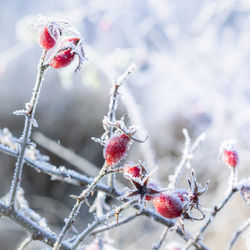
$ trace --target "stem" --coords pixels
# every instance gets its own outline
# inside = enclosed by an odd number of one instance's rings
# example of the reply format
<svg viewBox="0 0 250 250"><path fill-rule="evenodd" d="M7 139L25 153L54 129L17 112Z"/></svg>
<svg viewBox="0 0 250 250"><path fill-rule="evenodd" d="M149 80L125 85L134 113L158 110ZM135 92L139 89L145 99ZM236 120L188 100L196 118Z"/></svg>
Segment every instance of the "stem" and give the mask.
<svg viewBox="0 0 250 250"><path fill-rule="evenodd" d="M191 140L188 132L187 129L183 129L183 133L185 138L185 146L183 151L183 155L181 160L175 170L174 175L170 176L169 177L170 182L169 187L171 189L175 188L177 185L180 179L185 166L186 166L189 161L193 158L193 155L196 151L201 142L204 140L205 136L205 134L204 133L199 136L193 144L191 147Z"/></svg>
<svg viewBox="0 0 250 250"><path fill-rule="evenodd" d="M43 228L24 214L14 208L10 208L1 201L0 202L0 215L3 216L7 217L21 226L27 231L31 234L33 239L42 241L48 245L53 246L56 241L55 233L52 232ZM70 248L68 244L64 243L63 243L61 247L61 250L69 250Z"/></svg>
<svg viewBox="0 0 250 250"><path fill-rule="evenodd" d="M118 91L120 87L129 77L135 70L135 66L136 67L133 63L132 66L131 64L125 73L124 73L115 80L112 87L110 100L108 114L107 113L107 118L110 123L112 123L116 120L116 116L115 114L116 112L118 99L119 93ZM108 184L111 190L114 189L115 181L115 176L116 175L112 174L108 176ZM110 138L113 134L113 128L111 125L106 133L107 137Z"/></svg>
<svg viewBox="0 0 250 250"><path fill-rule="evenodd" d="M98 218L87 228L80 234L72 245L72 247L71 245L72 250L76 249L79 244L96 228L101 224L111 218L125 209L130 207L132 204L137 202L138 200L136 199L132 199L134 200L130 200L113 210L109 212L105 215L99 218Z"/></svg>
<svg viewBox="0 0 250 250"><path fill-rule="evenodd" d="M19 153L13 178L10 193L10 200L9 205L10 207L14 207L16 198L16 194L19 187L21 181L22 169L23 168L25 151L30 138L31 133L32 125L34 121L34 116L37 103L42 84L43 75L45 71L49 66L47 65L43 65L46 55L47 51L45 50L44 50L39 63L38 66L38 71L35 86L33 90L33 93L30 101L26 107L27 108L26 113L24 129L21 139L21 143Z"/></svg>
<svg viewBox="0 0 250 250"><path fill-rule="evenodd" d="M233 246L237 240L240 235L250 226L250 218L241 226L240 227L235 233L227 248L227 250L231 250L233 247Z"/></svg>
<svg viewBox="0 0 250 250"><path fill-rule="evenodd" d="M187 249L193 245L193 244L197 242L200 237L201 234L206 230L209 225L213 220L217 214L227 203L236 191L238 191L238 189L232 187L229 193L226 197L221 203L219 206L215 206L214 209L214 210L211 214L209 218L205 224L196 235L193 239L190 239L184 247L183 250Z"/></svg>
<svg viewBox="0 0 250 250"><path fill-rule="evenodd" d="M92 182L87 188L88 189L83 190L79 197L76 197L76 202L73 208L72 209L70 214L67 220L66 221L64 226L60 234L59 235L57 240L53 248L53 250L55 250L59 249L63 239L73 223L74 223L74 220L80 209L82 204L85 200L89 194L95 187L100 180L106 175L107 171L107 167L108 166L104 165L97 176L96 176Z"/></svg>
<svg viewBox="0 0 250 250"><path fill-rule="evenodd" d="M159 250L163 243L166 237L169 230L168 226L167 228L165 228L161 236L160 240L156 243L153 244L153 246L152 250Z"/></svg>
<svg viewBox="0 0 250 250"><path fill-rule="evenodd" d="M129 222L130 221L138 217L141 214L136 213L134 214L133 214L122 219L119 219L118 223L116 222L113 223L107 226L100 227L95 230L91 232L91 235L94 235L108 230L112 229Z"/></svg>
<svg viewBox="0 0 250 250"><path fill-rule="evenodd" d="M26 238L21 244L18 249L19 250L24 250L29 244L29 242L30 244L32 240L33 240L31 236L30 236Z"/></svg>

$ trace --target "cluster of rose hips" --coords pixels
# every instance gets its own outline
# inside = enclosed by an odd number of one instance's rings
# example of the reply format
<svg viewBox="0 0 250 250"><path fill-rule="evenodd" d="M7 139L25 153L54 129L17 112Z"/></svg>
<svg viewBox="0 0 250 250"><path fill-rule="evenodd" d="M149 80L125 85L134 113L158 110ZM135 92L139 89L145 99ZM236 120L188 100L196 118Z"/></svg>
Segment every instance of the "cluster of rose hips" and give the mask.
<svg viewBox="0 0 250 250"><path fill-rule="evenodd" d="M52 54L52 56L49 61L50 66L57 69L65 67L69 65L74 59L76 54L79 59L78 67L77 65L76 71L80 70L82 64L84 60L86 60L82 44L82 39L78 33L71 32L70 33L68 29L70 25L66 23L60 22L51 21L46 19L46 20L42 22L38 25L39 29L38 37L38 41L42 48L46 50L46 51L51 50L56 50ZM64 34L71 33L71 36L66 35Z"/></svg>
<svg viewBox="0 0 250 250"><path fill-rule="evenodd" d="M186 219L195 219L188 214L194 207L202 213L202 218L205 218L200 208L198 197L204 193L207 189L207 187L203 188L197 182L193 173L192 176L192 180L189 181L189 191L180 189L170 190L161 188L157 182L151 179L152 173L148 174L147 170L142 162L125 164L122 168L117 168L117 166L125 157L128 149L133 140L141 142L141 141L133 137L136 132L135 127L127 129L122 121L116 121L114 124L107 124L116 128L115 132L107 141L102 143L105 146L104 151L105 164L115 172L123 172L125 178L129 179L134 187L130 192L120 198L127 198L137 196L141 199L141 204L145 206L145 201L153 201L156 211L163 216L170 219L177 218L181 216Z"/></svg>

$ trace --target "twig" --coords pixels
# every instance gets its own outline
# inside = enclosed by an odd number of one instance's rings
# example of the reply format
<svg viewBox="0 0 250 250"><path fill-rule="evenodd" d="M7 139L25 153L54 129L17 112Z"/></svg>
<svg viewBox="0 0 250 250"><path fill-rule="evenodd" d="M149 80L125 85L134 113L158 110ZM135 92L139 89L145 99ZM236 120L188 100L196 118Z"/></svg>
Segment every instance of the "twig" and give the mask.
<svg viewBox="0 0 250 250"><path fill-rule="evenodd" d="M233 237L228 246L226 249L226 250L230 250L234 247L233 246L239 237L250 225L250 218L246 221L245 222L245 223L239 227L239 229L235 232Z"/></svg>
<svg viewBox="0 0 250 250"><path fill-rule="evenodd" d="M142 214L154 220L155 221L160 223L170 228L170 227L174 227L175 225L174 221L161 216L153 210L151 209L147 209L143 211L142 210ZM207 247L205 246L200 242L193 242L194 246L198 249L205 250L207 250ZM176 231L183 239L187 241L188 239L188 237L178 228ZM189 235L189 234L186 230L186 234Z"/></svg>
<svg viewBox="0 0 250 250"><path fill-rule="evenodd" d="M33 136L35 142L36 142L47 150L51 152L74 166L82 172L83 172L92 177L96 176L98 174L99 170L97 167L84 158L76 154L72 151L63 146L49 138L39 132L35 132Z"/></svg>
<svg viewBox="0 0 250 250"><path fill-rule="evenodd" d="M153 244L153 246L152 250L159 250L163 243L166 237L169 230L169 228L165 228L163 232L159 241Z"/></svg>
<svg viewBox="0 0 250 250"><path fill-rule="evenodd" d="M81 186L92 183L93 179L80 174L75 171L64 168L59 168L45 161L32 160L25 156L25 162L30 166L34 168L39 171L52 176L54 178L51 180L58 180L75 185L79 185ZM175 226L173 222L157 214L151 209L147 209L142 212L146 217L153 218L157 222L169 227ZM100 190L106 193L115 198L123 194L115 190L111 191L109 187L105 185L98 183L94 189ZM0 144L0 151L13 156L17 157L17 152L14 150L6 146ZM185 239L185 235L180 230L176 230L178 234ZM41 158L43 158L42 156L41 154ZM205 247L202 249L206 249Z"/></svg>
<svg viewBox="0 0 250 250"><path fill-rule="evenodd" d="M71 245L72 250L76 249L77 246L93 231L96 227L109 219L113 217L118 213L118 214L122 211L138 201L137 199L133 199L135 200L130 200L118 207L109 212L105 215L99 218L95 218L97 219L87 228L76 238L75 242Z"/></svg>
<svg viewBox="0 0 250 250"><path fill-rule="evenodd" d="M22 170L24 162L24 156L26 147L29 141L32 127L33 124L34 126L34 116L38 99L42 84L43 75L45 71L48 67L48 65L43 65L46 55L47 51L45 50L44 50L38 66L38 70L36 82L30 102L27 104L25 112L27 112L25 115L25 124L23 132L21 139L21 143L20 147L14 175L12 181L10 193L11 192L9 205L13 207L14 207L15 204L16 194L21 181Z"/></svg>
<svg viewBox="0 0 250 250"><path fill-rule="evenodd" d="M100 180L106 175L107 167L108 166L104 165L97 176L93 179L92 183L84 190L82 192L79 196L80 197L76 197L76 202L74 206L71 211L70 215L69 216L66 220L65 224L60 234L59 235L57 240L53 248L53 250L55 250L59 249L63 239L69 229L74 222L74 220L80 209L82 204L85 200L91 191L94 190L95 187Z"/></svg>
<svg viewBox="0 0 250 250"><path fill-rule="evenodd" d="M119 218L118 224L117 222L115 222L107 226L100 227L95 230L91 232L91 235L94 235L108 230L112 229L129 222L134 219L138 217L141 214L135 213L131 215L121 219Z"/></svg>
<svg viewBox="0 0 250 250"><path fill-rule="evenodd" d="M53 246L56 241L56 237L55 233L46 230L30 219L30 218L18 211L14 208L10 208L1 201L0 202L0 215L3 216L7 217L21 226L29 232L34 240L40 240L47 244L48 245ZM63 250L69 250L70 246L66 243L62 243L61 248Z"/></svg>
<svg viewBox="0 0 250 250"><path fill-rule="evenodd" d="M80 186L84 186L91 183L94 179L83 175L73 170L65 168L66 167L58 167L44 160L38 160L38 158L41 159L45 158L43 157L37 149L36 152L39 156L35 156L35 159L31 159L30 157L26 156L25 155L24 160L27 164L35 169L40 172L50 175L52 180L58 180L71 184ZM1 144L0 145L0 151L1 151L9 155L16 157L18 156L18 152L13 149ZM96 189L103 191L108 194L114 197L115 193L116 192L111 192L108 187L102 184L98 183L96 186Z"/></svg>
<svg viewBox="0 0 250 250"><path fill-rule="evenodd" d="M238 191L237 187L233 187L233 182L231 185L231 188L228 194L224 199L219 206L215 206L213 210L213 211L208 219L204 225L200 230L195 236L192 240L191 238L184 247L183 250L188 249L190 247L199 240L201 234L206 230L209 225L213 220L217 214L227 203L233 195L234 193ZM234 179L235 178L232 178L232 182Z"/></svg>
<svg viewBox="0 0 250 250"><path fill-rule="evenodd" d="M32 242L33 238L30 236L28 236L21 244L18 248L18 250L23 250Z"/></svg>
<svg viewBox="0 0 250 250"><path fill-rule="evenodd" d="M109 108L107 116L108 122L112 123L115 121L116 117L115 113L116 113L119 92L118 91L120 87L129 77L135 70L136 67L135 64L131 64L133 65L130 65L126 72L120 76L116 78L114 82L111 90L111 94L110 99ZM110 174L108 177L108 183L111 189L113 189L115 184L115 176L114 174ZM109 131L106 132L107 136L107 138L110 138L112 136L113 132L113 128L111 125L109 128Z"/></svg>
<svg viewBox="0 0 250 250"><path fill-rule="evenodd" d="M183 133L185 138L185 146L183 151L183 155L181 160L177 167L176 166L174 175L170 175L169 178L170 183L169 184L169 188L172 189L176 187L179 180L182 174L184 168L187 164L189 160L193 158L193 155L196 151L201 142L205 139L205 134L203 133L199 136L193 144L192 146L191 144L191 140L188 132L187 129L183 129Z"/></svg>

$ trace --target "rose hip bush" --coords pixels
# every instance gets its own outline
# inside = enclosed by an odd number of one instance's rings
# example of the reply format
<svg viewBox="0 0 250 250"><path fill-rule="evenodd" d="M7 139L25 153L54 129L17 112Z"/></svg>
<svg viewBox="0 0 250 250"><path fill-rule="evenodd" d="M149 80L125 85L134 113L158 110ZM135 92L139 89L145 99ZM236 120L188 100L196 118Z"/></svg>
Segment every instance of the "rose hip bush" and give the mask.
<svg viewBox="0 0 250 250"><path fill-rule="evenodd" d="M130 66L127 71L115 80L111 92L110 103L107 115L101 118L104 131L101 137L92 139L103 146L103 166L99 167L99 173L94 177L86 176L78 172L67 168L54 166L40 153L31 139L32 127L37 127L39 122L35 117L35 113L45 71L52 69L63 70L77 59L77 65L75 71L80 71L85 59L85 46L82 36L68 23L45 18L36 25L38 31L38 42L43 49L41 58L39 63L37 76L33 92L30 101L25 104L25 108L14 112L14 114L24 116L25 120L23 134L18 138L14 138L7 129L0 130L0 147L1 151L17 158L12 182L8 194L0 200L0 215L14 221L27 231L27 238L20 243L19 250L32 245L33 241L38 240L43 242L52 249L116 249L116 239L111 240L108 234L109 230L120 226L133 220L138 217L146 216L163 227L163 232L152 245L151 249L163 249L165 242L169 243L166 249L208 249L202 236L206 234L207 227L213 222L218 212L223 213L223 209L234 194L240 191L243 199L242 206L249 205L249 179L242 179L238 180L237 169L240 165L235 141L230 140L222 143L220 154L220 159L228 166L231 173L231 178L227 180L229 184L222 201L208 208L204 207L200 200L205 196L209 186L209 181L201 185L193 169L185 176L184 172L203 138L201 135L192 145L187 130L183 131L186 141L182 159L167 183L160 183L156 178L156 172L160 173L161 169L151 165L154 170L150 172L143 158L136 162L127 162L127 156L136 144L132 146L132 142L147 143L148 135L141 139L135 135L140 129L133 124L127 128L124 120L125 116L117 119L117 108L120 91L128 78L135 70L135 65ZM22 175L24 163L39 171L51 176L52 180L55 179L72 184L82 186L81 194L71 194L74 204L70 212L66 217L63 225L58 234L54 233L48 223L37 212L30 208L25 198L25 191L22 187ZM83 206L90 206L90 214L95 211L93 221L85 228L81 227L81 221L79 228L74 227L78 221L77 215ZM250 223L248 219L229 240L228 249L231 249L241 233L247 229ZM168 234L169 230L179 235L180 242L176 243L168 242ZM189 225L199 221L201 227L193 233L189 233ZM183 176L186 180L186 186L180 186L180 180ZM94 196L94 201L89 201L90 195ZM126 234L121 236L126 238Z"/></svg>

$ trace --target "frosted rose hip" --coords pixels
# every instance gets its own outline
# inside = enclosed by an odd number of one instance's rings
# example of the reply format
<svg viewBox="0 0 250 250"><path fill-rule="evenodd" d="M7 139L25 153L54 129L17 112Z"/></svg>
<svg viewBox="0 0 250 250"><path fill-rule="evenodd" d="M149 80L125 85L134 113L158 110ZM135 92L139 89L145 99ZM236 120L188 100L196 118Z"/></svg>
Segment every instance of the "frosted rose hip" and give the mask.
<svg viewBox="0 0 250 250"><path fill-rule="evenodd" d="M39 43L44 49L48 50L54 47L56 43L56 40L58 36L58 33L59 31L51 29L51 32L53 32L53 37L50 33L48 29L49 26L47 26L45 27L39 31L38 38Z"/></svg>
<svg viewBox="0 0 250 250"><path fill-rule="evenodd" d="M114 134L108 141L104 149L104 153L105 161L106 164L111 166L116 164L125 157L129 144L130 140L130 137L124 133L120 134Z"/></svg>
<svg viewBox="0 0 250 250"><path fill-rule="evenodd" d="M157 212L162 215L162 216L170 219L179 217L182 213L182 204L179 198L171 194L161 194L153 200L154 206Z"/></svg>

